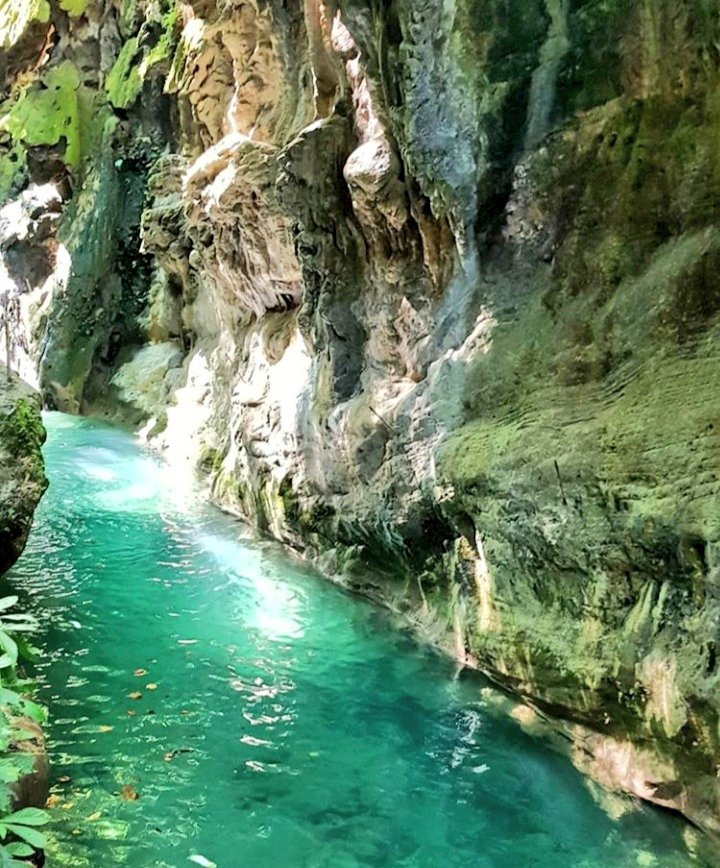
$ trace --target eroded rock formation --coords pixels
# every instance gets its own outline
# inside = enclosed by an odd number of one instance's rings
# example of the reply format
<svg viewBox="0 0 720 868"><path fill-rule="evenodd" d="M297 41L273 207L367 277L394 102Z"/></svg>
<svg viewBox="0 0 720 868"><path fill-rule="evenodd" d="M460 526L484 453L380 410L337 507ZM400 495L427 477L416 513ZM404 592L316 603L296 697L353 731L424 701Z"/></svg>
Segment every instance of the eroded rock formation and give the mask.
<svg viewBox="0 0 720 868"><path fill-rule="evenodd" d="M0 217L0 271L20 301L15 350L54 407L86 411L123 408L158 446L205 469L217 501L313 557L328 572L399 610L436 640L560 721L575 744L575 761L607 784L679 810L710 833L720 834L720 674L718 667L720 494L719 337L718 8L704 0L588 0L396 0L386 3L353 0L29 1L1 14L6 96L0 108L0 186L7 203Z"/></svg>

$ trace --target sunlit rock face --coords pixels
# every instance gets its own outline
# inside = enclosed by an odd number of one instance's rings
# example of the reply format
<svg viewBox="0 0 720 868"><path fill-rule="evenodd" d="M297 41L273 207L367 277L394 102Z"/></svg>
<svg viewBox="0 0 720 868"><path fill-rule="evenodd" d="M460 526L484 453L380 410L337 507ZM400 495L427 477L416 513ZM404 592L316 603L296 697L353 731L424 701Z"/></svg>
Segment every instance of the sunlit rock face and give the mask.
<svg viewBox="0 0 720 868"><path fill-rule="evenodd" d="M720 833L718 620L720 420L717 411L720 236L715 224L720 193L717 6L700 0L666 3L545 0L417 0L127 2L117 0L28 20L7 63L6 93L20 105L54 84L93 110L77 113L59 96L57 110L78 135L0 122L0 178L16 211L52 182L59 199L6 235L0 222L0 258L25 312L23 363L36 371L48 402L86 411L124 408L173 459L197 462L209 476L215 498L274 535L308 552L330 573L405 612L425 633L565 723L577 763L607 784L681 810L708 831ZM24 284L13 253L30 238L40 263ZM48 59L32 67L32 39Z"/></svg>

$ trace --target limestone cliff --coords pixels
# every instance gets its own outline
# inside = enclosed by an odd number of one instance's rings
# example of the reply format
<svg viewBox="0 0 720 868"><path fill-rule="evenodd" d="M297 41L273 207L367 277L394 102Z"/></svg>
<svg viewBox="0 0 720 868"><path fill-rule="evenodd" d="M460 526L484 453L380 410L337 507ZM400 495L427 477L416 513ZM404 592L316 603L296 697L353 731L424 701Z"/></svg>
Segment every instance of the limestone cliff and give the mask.
<svg viewBox="0 0 720 868"><path fill-rule="evenodd" d="M125 412L173 457L197 462L210 477L215 498L278 538L309 552L326 571L401 611L424 631L559 721L575 745L575 761L604 782L681 811L711 833L720 834L720 676L717 645L720 614L720 424L716 393L720 375L720 296L719 11L711 0L193 0L25 0L0 2L5 90L0 116L0 271L19 299L13 342L17 366L37 377L47 403L68 410Z"/></svg>

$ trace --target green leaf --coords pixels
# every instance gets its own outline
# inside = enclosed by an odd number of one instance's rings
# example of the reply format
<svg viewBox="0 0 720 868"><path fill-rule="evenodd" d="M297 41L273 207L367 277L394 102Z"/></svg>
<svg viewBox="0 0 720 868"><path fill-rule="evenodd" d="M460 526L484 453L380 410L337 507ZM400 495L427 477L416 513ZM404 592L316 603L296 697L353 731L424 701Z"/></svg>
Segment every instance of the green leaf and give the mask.
<svg viewBox="0 0 720 868"><path fill-rule="evenodd" d="M32 856L34 852L34 848L29 845L29 844L21 842L13 842L5 846L6 850L13 856L23 857Z"/></svg>
<svg viewBox="0 0 720 868"><path fill-rule="evenodd" d="M0 762L0 783L9 784L17 782L23 775L23 771L15 764L3 758Z"/></svg>
<svg viewBox="0 0 720 868"><path fill-rule="evenodd" d="M14 731L9 727L2 727L0 730L0 754L7 751L14 738Z"/></svg>
<svg viewBox="0 0 720 868"><path fill-rule="evenodd" d="M12 801L12 794L10 786L0 782L0 816L9 812ZM0 827L0 838L1 840L4 836L2 829Z"/></svg>
<svg viewBox="0 0 720 868"><path fill-rule="evenodd" d="M46 720L46 712L44 708L31 700L23 699L19 707L23 713L32 720L39 724L43 724Z"/></svg>
<svg viewBox="0 0 720 868"><path fill-rule="evenodd" d="M37 688L37 682L32 679L18 677L14 669L4 673L3 681L6 687L14 691L22 696L35 692ZM21 642L22 637L19 637Z"/></svg>
<svg viewBox="0 0 720 868"><path fill-rule="evenodd" d="M27 868L27 863L16 861L18 860L13 859L11 854L8 850L6 846L0 846L0 868L18 868Z"/></svg>
<svg viewBox="0 0 720 868"><path fill-rule="evenodd" d="M18 823L31 826L39 826L47 824L50 820L50 816L47 811L38 808L28 807L17 811L3 818L3 822L8 823Z"/></svg>
<svg viewBox="0 0 720 868"><path fill-rule="evenodd" d="M24 660L31 663L35 663L39 661L42 655L41 650L32 644L26 636L17 636L15 641L18 647L20 657Z"/></svg>
<svg viewBox="0 0 720 868"><path fill-rule="evenodd" d="M0 598L0 611L4 611L16 605L19 599L18 596L8 596L6 597Z"/></svg>
<svg viewBox="0 0 720 868"><path fill-rule="evenodd" d="M71 17L78 17L85 11L89 4L89 0L60 0L60 8L68 12Z"/></svg>
<svg viewBox="0 0 720 868"><path fill-rule="evenodd" d="M36 829L28 826L6 823L7 829L15 835L38 849L44 849L46 846L46 839L44 835Z"/></svg>
<svg viewBox="0 0 720 868"><path fill-rule="evenodd" d="M17 663L18 655L18 648L15 642L4 630L0 629L0 649L4 652L0 656L0 669L7 668L13 666Z"/></svg>

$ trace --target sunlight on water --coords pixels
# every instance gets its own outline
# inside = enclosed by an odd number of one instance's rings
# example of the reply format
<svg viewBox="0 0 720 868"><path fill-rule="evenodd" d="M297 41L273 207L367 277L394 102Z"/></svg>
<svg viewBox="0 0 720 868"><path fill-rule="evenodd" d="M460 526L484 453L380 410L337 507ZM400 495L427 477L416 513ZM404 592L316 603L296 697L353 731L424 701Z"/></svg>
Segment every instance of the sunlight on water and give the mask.
<svg viewBox="0 0 720 868"><path fill-rule="evenodd" d="M106 426L52 414L46 452L51 488L41 507L30 545L11 579L30 594L30 605L42 617L49 658L41 670L42 695L53 716L48 731L53 766L55 831L51 864L76 866L183 866L217 864L220 868L402 866L540 866L653 866L669 868L689 864L680 844L681 825L671 817L640 807L614 822L594 803L586 784L563 759L525 735L481 698L482 679L467 674L456 679L453 666L391 627L386 616L313 575L273 545L253 539L241 526L203 504L187 483L136 446L129 435Z"/></svg>

